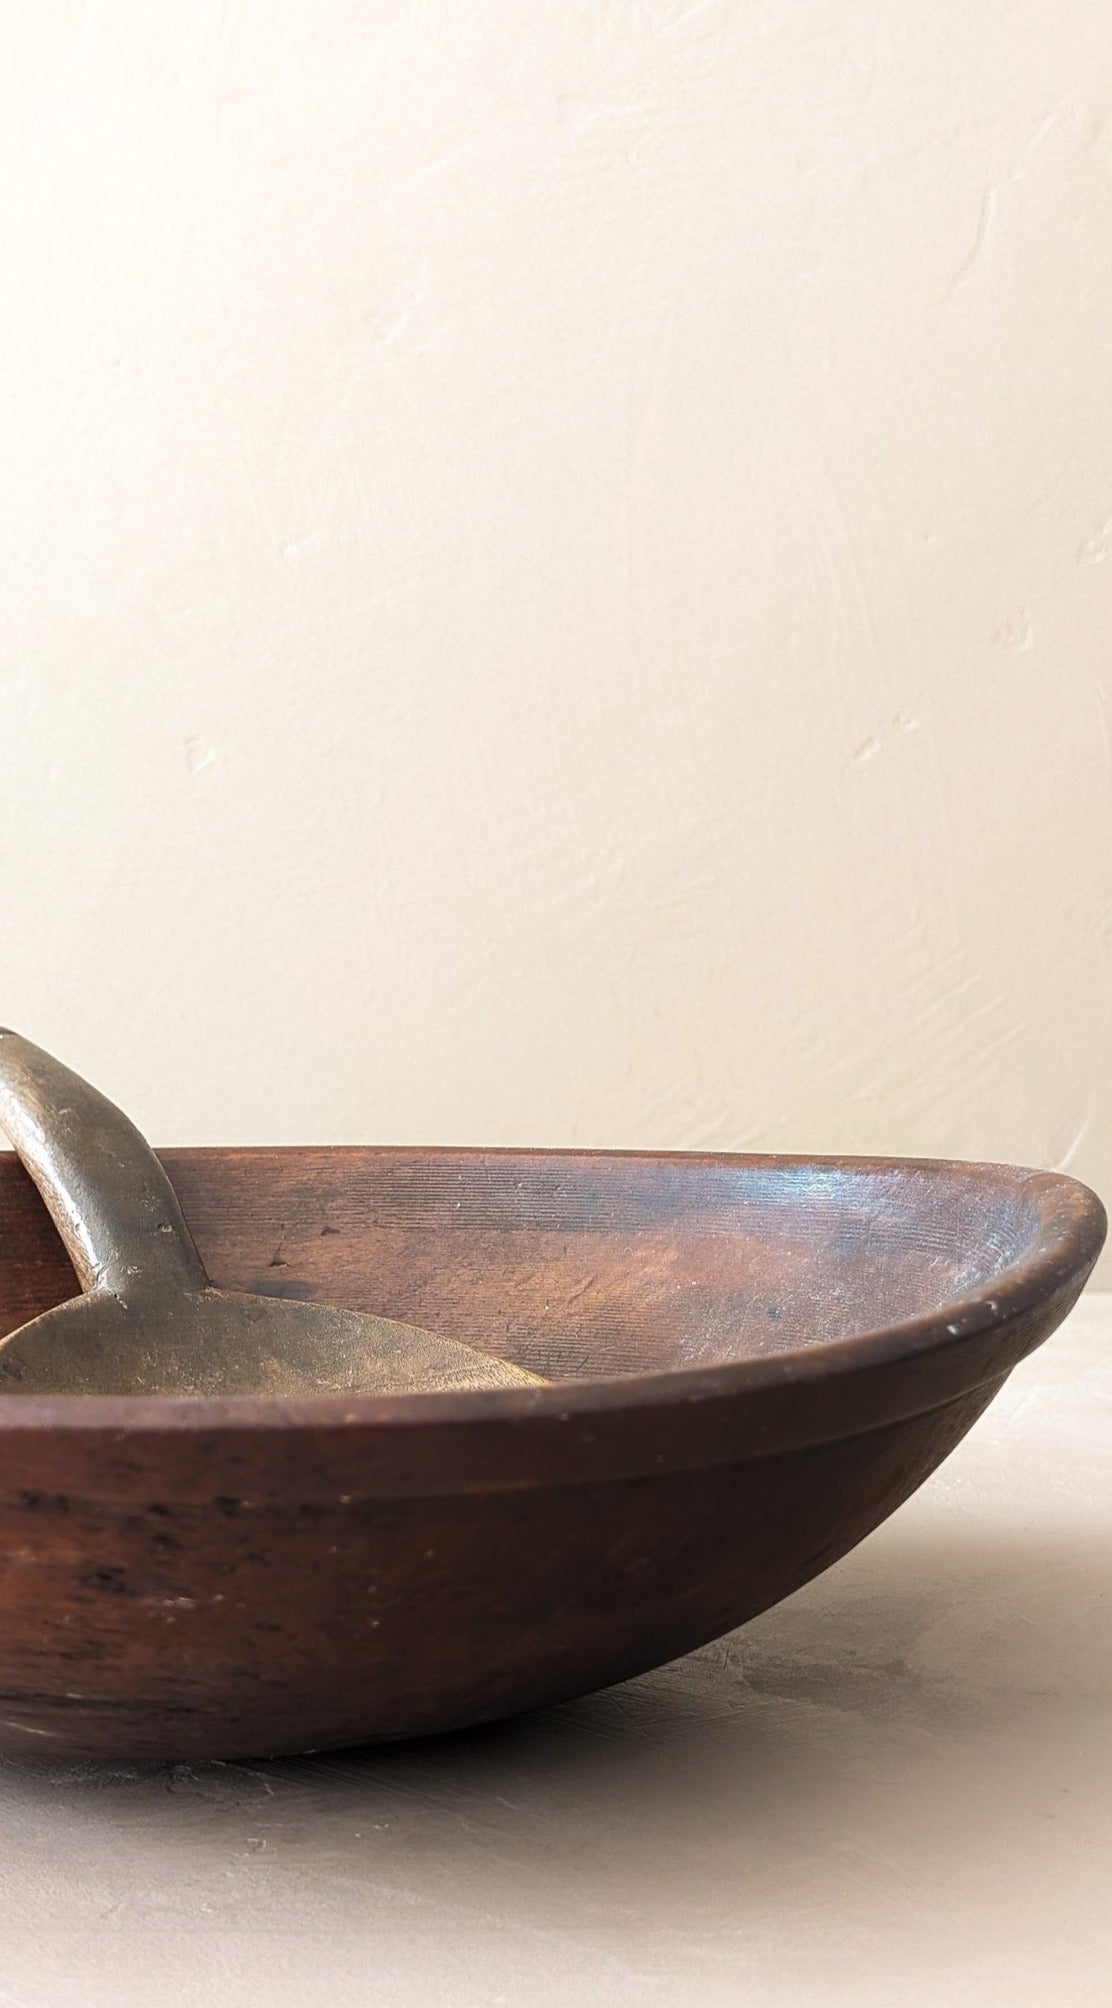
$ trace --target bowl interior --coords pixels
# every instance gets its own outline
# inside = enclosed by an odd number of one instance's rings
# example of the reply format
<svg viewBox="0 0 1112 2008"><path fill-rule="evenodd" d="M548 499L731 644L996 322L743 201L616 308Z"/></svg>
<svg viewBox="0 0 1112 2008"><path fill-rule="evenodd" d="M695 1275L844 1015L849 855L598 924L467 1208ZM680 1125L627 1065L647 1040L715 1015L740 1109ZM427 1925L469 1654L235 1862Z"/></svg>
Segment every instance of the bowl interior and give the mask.
<svg viewBox="0 0 1112 2008"><path fill-rule="evenodd" d="M991 1288L1036 1245L1041 1219L1025 1173L1005 1167L943 1163L619 1154L336 1148L166 1150L162 1155L212 1277L218 1284L284 1297L318 1299L413 1321L486 1348L554 1380L662 1371L779 1353L872 1332ZM31 1183L13 1156L0 1155L0 1335L75 1293L73 1273Z"/></svg>

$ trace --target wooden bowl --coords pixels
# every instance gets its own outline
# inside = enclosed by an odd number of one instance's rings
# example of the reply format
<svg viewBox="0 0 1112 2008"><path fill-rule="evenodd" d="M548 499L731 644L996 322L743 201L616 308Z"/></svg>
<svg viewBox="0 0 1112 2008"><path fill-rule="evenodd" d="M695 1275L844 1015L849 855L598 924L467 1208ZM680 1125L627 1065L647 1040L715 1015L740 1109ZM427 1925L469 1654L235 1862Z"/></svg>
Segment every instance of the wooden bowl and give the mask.
<svg viewBox="0 0 1112 2008"><path fill-rule="evenodd" d="M0 1399L0 1748L9 1754L177 1759L261 1755L412 1735L485 1721L624 1679L707 1641L767 1608L846 1552L912 1492L969 1428L1018 1361L1051 1332L1075 1300L1104 1238L1101 1204L1071 1179L996 1166L925 1162L441 1150L173 1150L164 1159L216 1282L378 1310L487 1346L552 1378L552 1387L424 1396L219 1401L82 1397ZM70 1268L23 1169L0 1156L0 1332L75 1292Z"/></svg>

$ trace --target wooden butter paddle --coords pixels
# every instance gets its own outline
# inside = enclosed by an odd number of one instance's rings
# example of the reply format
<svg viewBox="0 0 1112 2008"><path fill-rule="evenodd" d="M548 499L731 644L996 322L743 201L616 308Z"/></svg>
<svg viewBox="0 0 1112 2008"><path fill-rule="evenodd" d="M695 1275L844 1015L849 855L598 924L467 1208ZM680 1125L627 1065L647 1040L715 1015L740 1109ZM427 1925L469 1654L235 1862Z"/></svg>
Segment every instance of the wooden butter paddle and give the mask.
<svg viewBox="0 0 1112 2008"><path fill-rule="evenodd" d="M0 1029L0 1124L39 1189L75 1269L83 1294L48 1311L0 1341L0 1393L218 1396L433 1392L538 1385L540 1377L467 1345L391 1319L310 1303L217 1289L208 1277L162 1165L128 1117L73 1072L16 1033Z"/></svg>

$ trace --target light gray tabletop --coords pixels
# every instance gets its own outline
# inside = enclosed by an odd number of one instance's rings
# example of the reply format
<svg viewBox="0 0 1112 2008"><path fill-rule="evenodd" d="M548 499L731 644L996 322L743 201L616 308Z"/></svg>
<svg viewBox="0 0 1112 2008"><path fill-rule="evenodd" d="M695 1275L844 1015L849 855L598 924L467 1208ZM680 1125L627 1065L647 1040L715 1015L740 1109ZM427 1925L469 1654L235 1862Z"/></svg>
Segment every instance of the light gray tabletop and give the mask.
<svg viewBox="0 0 1112 2008"><path fill-rule="evenodd" d="M944 1468L894 1519L829 1574L739 1634L624 1688L494 1730L421 1745L263 1764L179 1768L0 1766L0 2003L5 2008L300 2008L383 2002L393 2008L535 2008L821 2004L821 2008L1044 2008L1112 2000L1112 1297L1092 1297L1021 1371Z"/></svg>

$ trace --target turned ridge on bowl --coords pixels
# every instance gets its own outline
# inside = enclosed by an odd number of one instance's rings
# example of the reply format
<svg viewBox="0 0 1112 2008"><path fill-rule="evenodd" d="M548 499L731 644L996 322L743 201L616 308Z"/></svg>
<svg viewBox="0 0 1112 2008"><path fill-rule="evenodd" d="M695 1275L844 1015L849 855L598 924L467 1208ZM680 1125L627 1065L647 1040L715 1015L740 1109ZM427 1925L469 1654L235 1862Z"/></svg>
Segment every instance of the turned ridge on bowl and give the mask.
<svg viewBox="0 0 1112 2008"><path fill-rule="evenodd" d="M1104 1238L1104 1212L1090 1191L1060 1175L987 1165L917 1161L502 1151L289 1148L167 1151L163 1158L215 1282L384 1313L479 1345L550 1378L552 1385L415 1396L195 1399L65 1396L0 1399L0 1749L9 1754L177 1759L275 1754L425 1733L490 1720L618 1681L685 1652L756 1615L845 1553L919 1486L976 1419L1016 1363L1053 1330L1077 1297ZM0 1155L0 1334L74 1294L74 1275L23 1167Z"/></svg>

